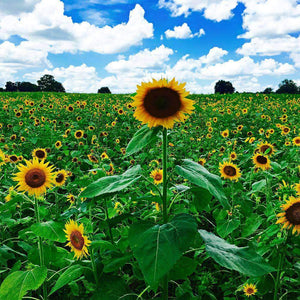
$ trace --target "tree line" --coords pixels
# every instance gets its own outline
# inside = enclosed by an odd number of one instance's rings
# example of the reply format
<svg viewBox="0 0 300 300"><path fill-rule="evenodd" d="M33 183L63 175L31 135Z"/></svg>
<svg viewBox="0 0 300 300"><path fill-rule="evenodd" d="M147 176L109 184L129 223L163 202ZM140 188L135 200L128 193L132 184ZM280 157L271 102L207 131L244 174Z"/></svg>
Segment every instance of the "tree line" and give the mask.
<svg viewBox="0 0 300 300"><path fill-rule="evenodd" d="M40 91L45 92L61 92L65 93L65 89L62 84L54 79L54 76L47 74L45 74L38 80L36 84L29 82L13 82L9 81L5 83L5 88L0 88L0 92L36 92ZM289 94L300 94L300 88L293 80L285 79L279 84L278 90L274 91L271 87L267 87L264 91L260 92L264 94L276 93L280 94L284 93ZM215 93L224 94L231 94L235 92L235 89L230 81L219 80L215 85L214 89ZM98 91L98 93L112 93L108 87L101 87Z"/></svg>
<svg viewBox="0 0 300 300"><path fill-rule="evenodd" d="M270 87L268 87L263 91L260 93L267 94L273 93L275 92L279 94L299 94L300 92L300 86L298 87L296 83L292 80L286 79L284 79L279 85L278 89L275 91ZM221 94L231 94L235 92L235 89L230 81L219 80L215 85L214 89L216 94L218 93Z"/></svg>

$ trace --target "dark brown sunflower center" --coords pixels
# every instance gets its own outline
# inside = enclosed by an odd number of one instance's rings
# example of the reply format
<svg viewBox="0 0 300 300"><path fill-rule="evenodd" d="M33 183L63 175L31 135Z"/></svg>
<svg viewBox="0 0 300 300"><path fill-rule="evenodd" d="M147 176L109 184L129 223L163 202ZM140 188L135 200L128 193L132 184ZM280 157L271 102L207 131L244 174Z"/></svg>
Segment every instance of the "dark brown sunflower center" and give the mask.
<svg viewBox="0 0 300 300"><path fill-rule="evenodd" d="M82 133L80 132L76 132L76 136L79 137L83 136L82 135Z"/></svg>
<svg viewBox="0 0 300 300"><path fill-rule="evenodd" d="M284 128L284 132L289 132L289 128Z"/></svg>
<svg viewBox="0 0 300 300"><path fill-rule="evenodd" d="M16 162L18 159L18 157L14 155L12 155L11 157L10 155L10 160L14 162Z"/></svg>
<svg viewBox="0 0 300 300"><path fill-rule="evenodd" d="M42 150L37 150L35 153L35 154L37 157L43 159L41 158L45 158L45 152Z"/></svg>
<svg viewBox="0 0 300 300"><path fill-rule="evenodd" d="M264 145L260 147L260 151L263 153L264 153L270 148L269 154L271 154L272 150L273 149L269 147L271 146L265 145Z"/></svg>
<svg viewBox="0 0 300 300"><path fill-rule="evenodd" d="M156 181L160 181L162 179L162 175L158 173L158 174L155 175L155 179Z"/></svg>
<svg viewBox="0 0 300 300"><path fill-rule="evenodd" d="M56 182L59 183L63 182L64 178L64 175L61 173L59 173L56 178Z"/></svg>
<svg viewBox="0 0 300 300"><path fill-rule="evenodd" d="M296 139L295 142L295 144L300 144L300 139Z"/></svg>
<svg viewBox="0 0 300 300"><path fill-rule="evenodd" d="M249 295L254 293L254 292L253 288L247 288L247 294L249 294Z"/></svg>
<svg viewBox="0 0 300 300"><path fill-rule="evenodd" d="M224 173L228 176L235 176L236 174L236 169L234 167L230 166L225 166L224 169Z"/></svg>
<svg viewBox="0 0 300 300"><path fill-rule="evenodd" d="M286 214L286 218L291 224L296 225L300 225L300 204L299 202L292 205L292 206L287 209Z"/></svg>
<svg viewBox="0 0 300 300"><path fill-rule="evenodd" d="M26 184L32 188L37 188L42 186L46 181L46 175L44 171L40 169L36 168L35 168L28 171L25 176L25 180Z"/></svg>
<svg viewBox="0 0 300 300"><path fill-rule="evenodd" d="M76 248L78 250L82 250L82 249L84 245L84 239L82 235L79 231L75 230L74 232L73 230L70 236L70 240L74 248Z"/></svg>
<svg viewBox="0 0 300 300"><path fill-rule="evenodd" d="M144 99L144 106L147 112L152 116L158 118L165 118L171 116L175 114L179 111L181 106L180 95L175 91L169 88L164 87L160 88L151 89L146 95Z"/></svg>
<svg viewBox="0 0 300 300"><path fill-rule="evenodd" d="M268 161L267 158L261 155L257 156L257 162L263 165L267 164Z"/></svg>

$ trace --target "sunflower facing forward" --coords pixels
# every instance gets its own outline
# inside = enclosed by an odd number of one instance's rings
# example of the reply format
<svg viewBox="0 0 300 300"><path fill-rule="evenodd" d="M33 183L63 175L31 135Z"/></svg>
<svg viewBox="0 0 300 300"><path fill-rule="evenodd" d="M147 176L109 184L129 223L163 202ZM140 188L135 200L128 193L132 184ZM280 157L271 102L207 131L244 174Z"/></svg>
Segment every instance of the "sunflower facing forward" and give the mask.
<svg viewBox="0 0 300 300"><path fill-rule="evenodd" d="M13 179L18 182L19 187L18 188L19 191L24 191L31 195L39 196L45 193L47 188L51 188L54 182L54 177L55 173L53 173L53 166L48 166L50 162L44 163L44 161L39 161L37 157L32 159L34 160L30 161L25 160L26 165L22 165L22 164L18 166L19 171Z"/></svg>
<svg viewBox="0 0 300 300"><path fill-rule="evenodd" d="M142 124L148 124L149 127L163 126L165 128L173 128L175 122L183 122L188 115L192 113L194 101L186 98L189 93L184 89L185 83L180 84L173 78L170 82L165 79L161 79L158 81L154 79L149 83L142 82L140 86L137 86L137 93L132 104L136 109L134 115L135 118L142 122Z"/></svg>
<svg viewBox="0 0 300 300"><path fill-rule="evenodd" d="M236 165L231 162L224 162L222 165L220 162L219 168L221 175L223 178L232 180L239 181L237 180L241 177L241 173L240 170Z"/></svg>
<svg viewBox="0 0 300 300"><path fill-rule="evenodd" d="M257 291L256 286L253 284L245 284L243 287L244 294L248 297L255 295L255 294Z"/></svg>
<svg viewBox="0 0 300 300"><path fill-rule="evenodd" d="M259 168L263 170L267 170L271 168L270 164L270 160L268 156L261 153L256 153L253 157L252 156L253 162L256 168Z"/></svg>
<svg viewBox="0 0 300 300"><path fill-rule="evenodd" d="M64 232L66 233L66 237L69 242L67 244L71 249L74 253L74 257L78 258L76 259L81 259L84 255L86 258L89 253L87 248L90 244L91 242L84 234L84 228L83 224L78 225L76 221L70 220L69 222L65 224L65 227Z"/></svg>
<svg viewBox="0 0 300 300"><path fill-rule="evenodd" d="M283 224L283 229L285 228L290 229L293 225L294 227L292 231L293 235L296 231L298 236L300 233L300 197L294 198L296 197L290 196L288 202L287 200L285 204L281 205L283 212L277 214L277 217L280 217L276 223L277 224Z"/></svg>
<svg viewBox="0 0 300 300"><path fill-rule="evenodd" d="M150 175L154 180L154 184L158 185L159 184L163 182L163 170L159 169L156 169L152 171Z"/></svg>

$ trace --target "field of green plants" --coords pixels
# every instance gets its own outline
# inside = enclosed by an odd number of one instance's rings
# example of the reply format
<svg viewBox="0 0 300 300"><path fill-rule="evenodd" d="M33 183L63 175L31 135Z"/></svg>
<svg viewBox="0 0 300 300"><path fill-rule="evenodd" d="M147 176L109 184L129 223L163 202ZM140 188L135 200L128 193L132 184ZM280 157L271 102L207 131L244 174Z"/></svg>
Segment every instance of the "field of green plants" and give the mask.
<svg viewBox="0 0 300 300"><path fill-rule="evenodd" d="M146 118L143 111L135 114L134 95L29 93L0 93L0 300L31 299L100 299L106 300L157 299L271 299L299 299L300 259L300 156L299 95L253 94L211 95L188 95L187 99L193 100L194 109L186 108L186 115L179 115L175 123L157 124ZM161 119L155 109L149 105L147 109Z"/></svg>

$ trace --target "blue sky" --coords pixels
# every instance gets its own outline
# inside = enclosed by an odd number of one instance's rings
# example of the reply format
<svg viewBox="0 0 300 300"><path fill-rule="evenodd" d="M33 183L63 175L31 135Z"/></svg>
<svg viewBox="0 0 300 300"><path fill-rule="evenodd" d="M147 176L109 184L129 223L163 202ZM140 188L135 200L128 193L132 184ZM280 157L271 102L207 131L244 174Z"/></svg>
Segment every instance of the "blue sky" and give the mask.
<svg viewBox="0 0 300 300"><path fill-rule="evenodd" d="M20 81L24 80L34 82L46 73L54 75L56 80L62 82L68 92L95 92L102 86L109 86L114 93L130 93L135 91L136 85L151 78L174 77L181 82L187 82L187 89L194 93L213 93L214 83L220 79L230 80L238 91L260 91L269 86L275 89L284 78L292 79L300 85L300 2L295 0L154 0L150 1L118 0L74 0L0 0L0 86L4 86L6 81Z"/></svg>

